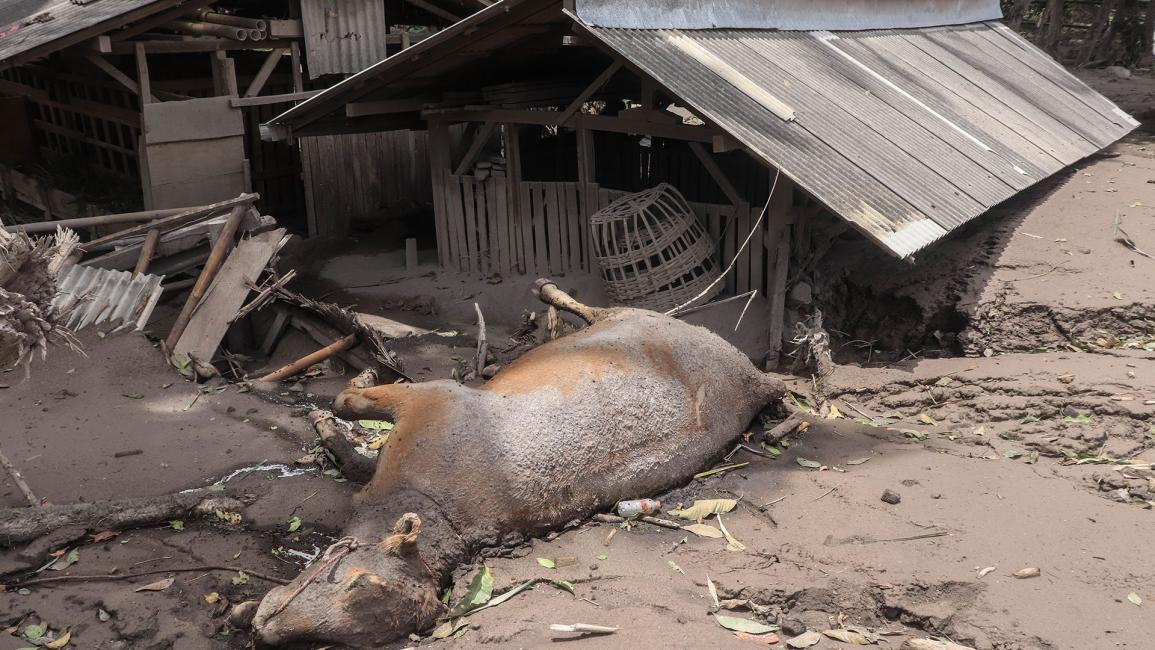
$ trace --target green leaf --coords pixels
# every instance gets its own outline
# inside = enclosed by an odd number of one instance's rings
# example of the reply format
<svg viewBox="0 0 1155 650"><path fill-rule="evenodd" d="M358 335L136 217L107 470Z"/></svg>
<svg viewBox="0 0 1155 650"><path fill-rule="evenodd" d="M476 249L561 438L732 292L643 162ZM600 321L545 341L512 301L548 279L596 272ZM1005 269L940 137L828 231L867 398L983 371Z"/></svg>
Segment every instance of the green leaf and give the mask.
<svg viewBox="0 0 1155 650"><path fill-rule="evenodd" d="M1143 601L1141 597L1135 592L1130 592L1127 597L1128 601L1137 606L1141 606Z"/></svg>
<svg viewBox="0 0 1155 650"><path fill-rule="evenodd" d="M238 574L231 579L232 584L239 586L246 585L249 581L249 576L243 571L238 571Z"/></svg>
<svg viewBox="0 0 1155 650"><path fill-rule="evenodd" d="M445 331L441 331L435 332L438 336L449 338L450 337L454 337L458 335L458 332L455 330L449 330Z"/></svg>
<svg viewBox="0 0 1155 650"><path fill-rule="evenodd" d="M300 529L302 522L299 516L292 516L288 521L288 532L291 533L295 532Z"/></svg>
<svg viewBox="0 0 1155 650"><path fill-rule="evenodd" d="M1018 450L1012 449L1006 449L1002 455L1006 458L1011 459L1015 459L1023 456L1023 452Z"/></svg>
<svg viewBox="0 0 1155 650"><path fill-rule="evenodd" d="M469 620L462 618L454 618L442 624L435 629L431 635L435 639L444 639L454 635L463 630L469 625Z"/></svg>
<svg viewBox="0 0 1155 650"><path fill-rule="evenodd" d="M142 399L145 395L139 392L131 392L123 394L123 396L128 398L135 399Z"/></svg>
<svg viewBox="0 0 1155 650"><path fill-rule="evenodd" d="M170 528L177 531L181 531L185 530L185 523L181 520L173 520L169 522Z"/></svg>
<svg viewBox="0 0 1155 650"><path fill-rule="evenodd" d="M715 614L714 616L717 623L728 630L743 632L750 634L763 634L780 630L779 626L768 625L754 620Z"/></svg>
<svg viewBox="0 0 1155 650"><path fill-rule="evenodd" d="M602 554L598 554L600 555L595 556L597 560L602 561L604 561L608 559L608 555Z"/></svg>
<svg viewBox="0 0 1155 650"><path fill-rule="evenodd" d="M474 576L463 598L447 615L452 619L463 615L489 602L492 594L494 580L490 569L483 565Z"/></svg>
<svg viewBox="0 0 1155 650"><path fill-rule="evenodd" d="M357 423L364 428L373 430L390 431L394 429L394 423L384 420L358 420Z"/></svg>
<svg viewBox="0 0 1155 650"><path fill-rule="evenodd" d="M685 575L685 571L678 565L672 561L668 561L668 566L674 571L683 575Z"/></svg>
<svg viewBox="0 0 1155 650"><path fill-rule="evenodd" d="M569 582L564 580L558 579L553 579L549 582L554 586L576 596L573 585Z"/></svg>
<svg viewBox="0 0 1155 650"><path fill-rule="evenodd" d="M776 458L782 454L782 451L776 447L768 444L766 442L762 442L761 445L762 449Z"/></svg>
<svg viewBox="0 0 1155 650"><path fill-rule="evenodd" d="M1033 416L1028 416L1021 419L1021 423L1025 424L1041 422L1042 421L1039 417Z"/></svg>
<svg viewBox="0 0 1155 650"><path fill-rule="evenodd" d="M800 457L796 459L796 463L800 466L808 468L817 469L822 467L822 463L812 460Z"/></svg>
<svg viewBox="0 0 1155 650"><path fill-rule="evenodd" d="M39 639L43 637L46 630L42 625L30 624L24 628L21 634L25 638L31 640Z"/></svg>
<svg viewBox="0 0 1155 650"><path fill-rule="evenodd" d="M547 558L539 557L535 559L539 565L545 568L550 569L556 569L556 564L554 560Z"/></svg>
<svg viewBox="0 0 1155 650"><path fill-rule="evenodd" d="M500 595L491 598L489 602L473 610L475 612L502 604L513 597L531 587L538 581L530 580L511 589Z"/></svg>
<svg viewBox="0 0 1155 650"><path fill-rule="evenodd" d="M1089 423L1092 419L1090 415L1084 414L1080 414L1075 416L1065 416L1061 419L1066 422L1081 423Z"/></svg>
<svg viewBox="0 0 1155 650"><path fill-rule="evenodd" d="M77 549L72 549L66 554L56 559L53 563L48 566L48 570L61 571L66 569L79 561L79 554Z"/></svg>
<svg viewBox="0 0 1155 650"><path fill-rule="evenodd" d="M216 484L212 484L205 489L210 492L223 492L225 489L225 485L218 483Z"/></svg>
<svg viewBox="0 0 1155 650"><path fill-rule="evenodd" d="M464 381L460 372L458 368L454 367L451 371L451 375L450 378L456 381L460 384Z"/></svg>

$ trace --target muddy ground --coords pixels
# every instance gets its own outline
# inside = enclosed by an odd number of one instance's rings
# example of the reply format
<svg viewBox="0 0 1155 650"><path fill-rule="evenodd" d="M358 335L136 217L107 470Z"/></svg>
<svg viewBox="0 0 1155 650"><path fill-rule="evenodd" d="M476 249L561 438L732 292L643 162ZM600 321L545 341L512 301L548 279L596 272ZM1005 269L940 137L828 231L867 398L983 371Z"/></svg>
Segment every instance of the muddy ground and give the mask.
<svg viewBox="0 0 1155 650"><path fill-rule="evenodd" d="M473 616L460 639L400 641L393 647L538 647L571 640L575 635L550 632L551 623L588 623L621 627L612 637L582 637L574 647L755 647L717 625L708 612L707 575L725 598L750 599L786 629L826 630L840 620L888 633L889 648L909 637L942 636L979 649L1030 650L1152 647L1155 564L1146 542L1155 537L1155 475L1148 468L1155 455L1155 262L1116 242L1115 216L1140 249L1155 253L1155 130L1151 127L1155 81L1092 75L1091 82L1148 122L1144 129L965 229L908 269L880 258L866 242L843 235L833 256L811 275L816 304L828 310L838 370L829 380L831 402L844 417L819 417L774 460L739 451L740 469L694 481L662 499L669 507L701 498L740 498L740 506L722 520L746 551L727 551L725 542L643 524L628 530L593 522L488 559L499 591L537 576L573 581L576 595L542 585ZM307 462L314 437L303 415L313 406L323 406L348 378L336 364L322 375L261 392L218 383L204 392L179 378L144 334L83 334L88 359L55 349L26 382L18 373L0 374L0 444L40 497L56 503L159 494L222 481L229 494L252 497L239 525L214 516L73 544L79 561L48 576L114 574L218 564L247 570L164 573L122 581L70 582L0 593L0 623L21 630L33 622L71 632L71 648L244 648L251 640L223 623L222 602L258 597L271 585L256 575L290 578L339 530L355 486ZM445 378L471 353L474 301L483 307L502 361L522 352L507 339L535 304L522 277L491 284L433 272L405 281L398 259L375 255L369 240L299 253L309 273L301 290L454 336L429 335L397 344L415 379ZM295 332L260 366L274 367L316 346ZM596 280L566 277L561 284L592 303L600 300ZM0 505L23 504L15 486L3 476ZM166 590L136 592L135 588L170 576L176 579ZM30 646L10 633L0 633L0 650ZM1029 566L1042 570L1037 578L1017 579L1011 574ZM15 553L0 555L0 571L15 568ZM793 388L812 403L808 381L798 380ZM888 488L902 497L896 505L879 499ZM460 594L472 568L462 567L457 589ZM162 333L170 308L152 326ZM563 560L548 570L536 558ZM814 648L846 645L826 638Z"/></svg>

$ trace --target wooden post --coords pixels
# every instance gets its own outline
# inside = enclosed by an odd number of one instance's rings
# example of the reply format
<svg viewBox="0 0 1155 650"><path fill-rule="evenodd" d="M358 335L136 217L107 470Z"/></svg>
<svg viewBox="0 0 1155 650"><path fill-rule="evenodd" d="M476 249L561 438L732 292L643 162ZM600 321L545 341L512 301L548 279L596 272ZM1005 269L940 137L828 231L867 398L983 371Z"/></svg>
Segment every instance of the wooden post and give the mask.
<svg viewBox="0 0 1155 650"><path fill-rule="evenodd" d="M446 192L446 174L450 165L450 148L448 123L434 120L429 122L428 139L428 155L434 203L436 240L439 264L442 269L449 268L451 261L449 239L449 213Z"/></svg>
<svg viewBox="0 0 1155 650"><path fill-rule="evenodd" d="M139 42L134 45L140 101L142 105L149 103L153 100L151 92L151 82L144 44Z"/></svg>
<svg viewBox="0 0 1155 650"><path fill-rule="evenodd" d="M407 272L413 272L417 270L418 266L418 255L417 240L414 238L407 238L405 241L405 263Z"/></svg>
<svg viewBox="0 0 1155 650"><path fill-rule="evenodd" d="M581 240L583 248L583 269L588 272L592 269L594 256L592 245L592 237L589 226L589 217L599 209L596 185L596 170L595 161L596 151L593 136L593 132L588 129L579 127L576 132L578 165L578 177L582 216L581 223Z"/></svg>
<svg viewBox="0 0 1155 650"><path fill-rule="evenodd" d="M148 231L145 241L142 246L138 260L132 275L134 278L146 272L158 244L160 233L158 229L152 229Z"/></svg>
<svg viewBox="0 0 1155 650"><path fill-rule="evenodd" d="M1046 11L1047 24L1043 44L1045 50L1052 55L1056 55L1056 48L1060 39L1062 30L1065 12L1065 0L1047 0ZM1040 30L1043 26L1039 25Z"/></svg>
<svg viewBox="0 0 1155 650"><path fill-rule="evenodd" d="M518 269L520 273L535 273L535 267L532 249L527 250L522 244L526 241L532 241L532 236L526 231L530 226L527 219L523 219L523 210L527 207L522 205L521 193L522 181L522 164L520 154L519 124L505 123L502 127L505 149L509 195L507 201L510 222L514 233L515 257L520 257L521 263ZM522 255L516 256L516 250L520 250Z"/></svg>
<svg viewBox="0 0 1155 650"><path fill-rule="evenodd" d="M234 207L220 235L216 240L208 258L182 310L178 316L166 341L169 350L174 349L190 320L193 314L227 255L233 247L233 239L248 208L246 204Z"/></svg>
<svg viewBox="0 0 1155 650"><path fill-rule="evenodd" d="M212 55L214 86L215 91L218 96L225 95L235 97L239 95L235 66L234 60L224 51L215 51Z"/></svg>
<svg viewBox="0 0 1155 650"><path fill-rule="evenodd" d="M766 265L769 276L766 280L766 294L769 301L768 316L769 334L766 370L777 369L783 343L785 311L786 288L791 250L794 184L787 177L778 174L777 185L771 198L767 216L768 222L764 243L768 256Z"/></svg>
<svg viewBox="0 0 1155 650"><path fill-rule="evenodd" d="M258 95L264 86L285 53L287 49L281 48L276 48L270 51L262 65L250 83L244 94L244 97L254 97Z"/></svg>
<svg viewBox="0 0 1155 650"><path fill-rule="evenodd" d="M301 64L300 47L296 41L293 41L290 46L290 51L292 72L293 92L298 93L303 91L303 73Z"/></svg>

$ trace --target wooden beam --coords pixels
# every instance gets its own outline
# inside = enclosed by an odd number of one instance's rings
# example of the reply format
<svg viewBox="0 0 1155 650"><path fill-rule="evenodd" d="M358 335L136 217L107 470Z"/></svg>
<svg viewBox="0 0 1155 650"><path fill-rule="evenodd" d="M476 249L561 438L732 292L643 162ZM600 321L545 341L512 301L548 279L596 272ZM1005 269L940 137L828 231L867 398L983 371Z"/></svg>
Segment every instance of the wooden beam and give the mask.
<svg viewBox="0 0 1155 650"><path fill-rule="evenodd" d="M424 0L404 0L408 3L429 13L445 19L453 23L459 22L461 17Z"/></svg>
<svg viewBox="0 0 1155 650"><path fill-rule="evenodd" d="M293 83L293 89L296 94L304 91L303 84L303 74L301 62L300 47L299 43L293 41L290 46L291 67L291 71Z"/></svg>
<svg viewBox="0 0 1155 650"><path fill-rule="evenodd" d="M272 38L303 38L303 32L302 21L297 19L291 19L287 20L279 19L270 19L268 22L268 35Z"/></svg>
<svg viewBox="0 0 1155 650"><path fill-rule="evenodd" d="M559 122L564 124L572 116L577 113L586 102L596 93L623 67L620 60L615 60L592 82L562 111Z"/></svg>
<svg viewBox="0 0 1155 650"><path fill-rule="evenodd" d="M419 111L426 104L434 100L428 97L415 97L417 98L394 99L374 101L352 102L346 105L346 117L359 117L373 115Z"/></svg>
<svg viewBox="0 0 1155 650"><path fill-rule="evenodd" d="M289 51L285 48L276 48L271 50L247 88L243 96L249 98L257 96L260 92L283 56Z"/></svg>
<svg viewBox="0 0 1155 650"><path fill-rule="evenodd" d="M142 105L150 102L152 98L150 77L146 54L142 44L136 44L135 49L135 59L136 63L138 84L140 89L139 93Z"/></svg>
<svg viewBox="0 0 1155 650"><path fill-rule="evenodd" d="M698 142L690 142L688 146L698 159L728 199L734 206L738 206L743 203L743 199L726 176L709 152L707 152L702 144Z"/></svg>
<svg viewBox="0 0 1155 650"><path fill-rule="evenodd" d="M461 161L452 173L455 175L463 175L472 166L475 160L486 144L491 138L499 123L492 121L486 122L474 138L469 148L463 156Z"/></svg>
<svg viewBox="0 0 1155 650"><path fill-rule="evenodd" d="M179 54L236 50L255 51L266 51L273 48L289 48L294 41L285 40L241 41L219 38L198 37L185 40L150 40L119 42L113 42L111 48L111 54L132 54L136 43L143 43L148 54Z"/></svg>
<svg viewBox="0 0 1155 650"><path fill-rule="evenodd" d="M714 136L712 144L713 153L725 153L743 148L742 143L727 134Z"/></svg>
<svg viewBox="0 0 1155 650"><path fill-rule="evenodd" d="M235 65L235 61L224 51L215 51L212 56L212 63L214 71L214 83L216 94L235 97L239 95Z"/></svg>
<svg viewBox="0 0 1155 650"><path fill-rule="evenodd" d="M133 24L116 31L111 32L111 37L116 41L122 41L152 30L171 21L192 13L197 9L209 4L214 0L174 0L166 3L173 6L162 11L157 11L158 7L148 6L151 10L147 16Z"/></svg>
<svg viewBox="0 0 1155 650"><path fill-rule="evenodd" d="M84 52L82 57L126 88L135 94L140 95L140 89L137 83L117 68L100 54L93 52ZM158 100L151 95L148 99L153 102Z"/></svg>
<svg viewBox="0 0 1155 650"><path fill-rule="evenodd" d="M624 119L612 116L592 115L576 115L570 120L578 126L594 130L630 134L641 134L672 139L709 143L720 132L709 127L649 122L637 120Z"/></svg>
<svg viewBox="0 0 1155 650"><path fill-rule="evenodd" d="M307 99L322 92L321 90L308 91L252 97L234 98L230 99L230 106L238 108L283 103L292 103Z"/></svg>
<svg viewBox="0 0 1155 650"><path fill-rule="evenodd" d="M389 116L385 115L356 118L347 118L339 120L313 122L299 129L294 129L291 135L295 137L302 137L320 135L327 135L350 134L401 130L420 130L426 127L426 123L415 118ZM274 130L266 130L262 124L262 138L269 137L275 139L283 139L278 136L286 135Z"/></svg>

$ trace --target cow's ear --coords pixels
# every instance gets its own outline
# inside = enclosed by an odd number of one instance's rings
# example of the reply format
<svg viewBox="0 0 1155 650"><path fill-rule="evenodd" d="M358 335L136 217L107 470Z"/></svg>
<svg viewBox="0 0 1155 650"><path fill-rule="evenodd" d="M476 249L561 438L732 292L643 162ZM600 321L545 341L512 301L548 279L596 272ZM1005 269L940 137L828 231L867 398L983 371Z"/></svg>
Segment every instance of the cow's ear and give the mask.
<svg viewBox="0 0 1155 650"><path fill-rule="evenodd" d="M399 518L393 527L393 534L382 540L381 545L384 550L389 551L403 552L414 547L419 535L421 524L421 520L419 516L413 513L406 513Z"/></svg>

